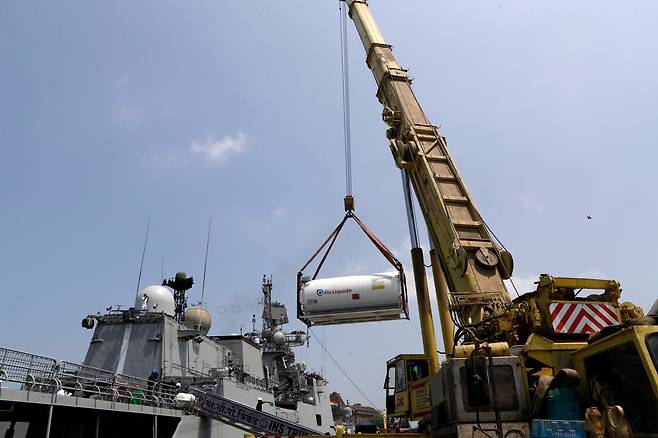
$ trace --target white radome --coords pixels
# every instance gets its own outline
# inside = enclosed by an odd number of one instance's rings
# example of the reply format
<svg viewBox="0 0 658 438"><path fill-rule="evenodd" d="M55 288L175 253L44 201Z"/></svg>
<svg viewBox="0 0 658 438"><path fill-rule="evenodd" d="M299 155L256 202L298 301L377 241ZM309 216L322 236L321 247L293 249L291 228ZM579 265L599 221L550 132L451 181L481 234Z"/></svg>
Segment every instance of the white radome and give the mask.
<svg viewBox="0 0 658 438"><path fill-rule="evenodd" d="M134 309L155 312L161 312L173 316L175 312L175 302L173 296L173 294L169 288L159 285L152 285L144 288L136 294Z"/></svg>
<svg viewBox="0 0 658 438"><path fill-rule="evenodd" d="M282 331L277 331L273 336L273 340L275 344L280 345L284 344L286 340L284 333L280 332Z"/></svg>

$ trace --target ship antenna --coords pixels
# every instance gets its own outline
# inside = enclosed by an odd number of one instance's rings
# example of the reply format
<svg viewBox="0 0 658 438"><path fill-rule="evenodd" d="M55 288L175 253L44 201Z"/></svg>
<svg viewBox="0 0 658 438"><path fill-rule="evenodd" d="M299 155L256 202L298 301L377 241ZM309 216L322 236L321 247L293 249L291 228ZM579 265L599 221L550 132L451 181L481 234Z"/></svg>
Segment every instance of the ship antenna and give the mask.
<svg viewBox="0 0 658 438"><path fill-rule="evenodd" d="M209 248L209 244L211 233L212 219L212 215L210 215L208 229L206 247L204 263L203 275L202 284L201 299L201 303L203 306L205 288L207 264Z"/></svg>
<svg viewBox="0 0 658 438"><path fill-rule="evenodd" d="M138 278L136 293L137 295L139 292L140 286L145 253L147 246L150 228L151 221L150 217L147 224L145 239L143 247L143 251L142 253L139 271Z"/></svg>

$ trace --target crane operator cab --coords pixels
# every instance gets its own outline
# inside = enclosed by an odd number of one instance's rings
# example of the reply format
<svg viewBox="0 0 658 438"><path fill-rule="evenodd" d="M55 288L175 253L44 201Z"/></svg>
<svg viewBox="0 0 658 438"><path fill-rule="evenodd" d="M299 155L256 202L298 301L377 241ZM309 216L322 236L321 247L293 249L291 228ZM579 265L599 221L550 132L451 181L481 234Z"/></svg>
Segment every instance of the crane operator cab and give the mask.
<svg viewBox="0 0 658 438"><path fill-rule="evenodd" d="M386 392L386 412L390 428L397 429L409 426L405 423L405 419L419 420L430 413L429 383L431 379L429 361L426 356L419 354L401 354L387 361L387 372L384 385Z"/></svg>
<svg viewBox="0 0 658 438"><path fill-rule="evenodd" d="M581 378L580 392L585 406L595 406L602 410L618 405L622 407L634 436L658 436L658 360L658 301L647 317L636 319L632 325L621 325L609 328L590 338L588 345L573 354L573 363Z"/></svg>

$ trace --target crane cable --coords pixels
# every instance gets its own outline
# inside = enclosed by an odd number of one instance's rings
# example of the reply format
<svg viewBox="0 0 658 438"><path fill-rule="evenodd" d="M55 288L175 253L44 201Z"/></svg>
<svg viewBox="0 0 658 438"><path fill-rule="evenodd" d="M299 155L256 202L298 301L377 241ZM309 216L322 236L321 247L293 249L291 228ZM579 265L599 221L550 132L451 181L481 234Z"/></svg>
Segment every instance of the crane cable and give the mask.
<svg viewBox="0 0 658 438"><path fill-rule="evenodd" d="M350 118L349 76L348 61L347 24L347 11L348 7L344 0L339 0L340 41L341 57L342 98L343 114L344 139L345 171L346 197L352 197L351 139Z"/></svg>

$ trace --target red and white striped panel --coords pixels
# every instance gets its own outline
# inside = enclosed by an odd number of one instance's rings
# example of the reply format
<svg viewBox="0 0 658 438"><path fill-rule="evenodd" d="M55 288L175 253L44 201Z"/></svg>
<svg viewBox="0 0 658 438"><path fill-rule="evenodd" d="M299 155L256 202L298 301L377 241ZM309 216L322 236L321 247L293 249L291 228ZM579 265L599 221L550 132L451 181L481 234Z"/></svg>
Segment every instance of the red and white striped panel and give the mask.
<svg viewBox="0 0 658 438"><path fill-rule="evenodd" d="M549 304L551 322L555 333L566 334L589 334L597 332L602 329L609 326L615 325L620 323L620 317L615 307L611 304L597 303L562 303L558 302Z"/></svg>

